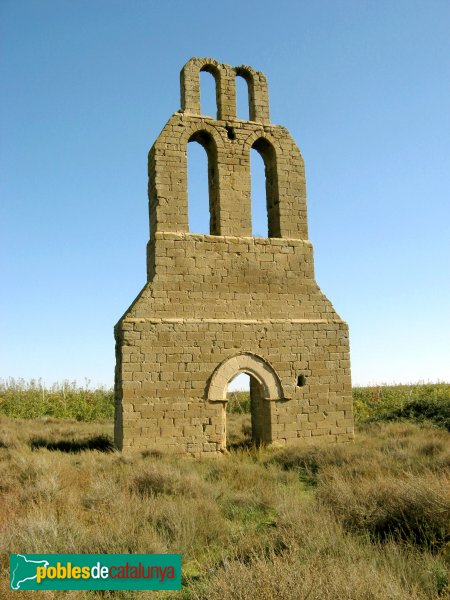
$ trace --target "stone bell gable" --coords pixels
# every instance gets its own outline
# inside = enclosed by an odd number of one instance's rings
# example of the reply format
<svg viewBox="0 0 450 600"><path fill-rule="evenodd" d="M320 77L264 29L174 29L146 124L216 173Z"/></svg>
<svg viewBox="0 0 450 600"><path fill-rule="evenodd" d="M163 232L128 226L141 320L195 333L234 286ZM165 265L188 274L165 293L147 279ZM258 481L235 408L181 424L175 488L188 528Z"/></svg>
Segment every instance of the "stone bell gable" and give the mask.
<svg viewBox="0 0 450 600"><path fill-rule="evenodd" d="M208 58L192 58L181 70L181 109L170 118L149 152L149 191L150 239L147 248L147 284L116 326L115 443L121 450L150 449L194 453L218 453L226 448L226 390L229 381L242 371L250 375L252 433L255 443L289 445L305 443L319 438L329 442L352 440L353 431L348 328L315 282L312 245L308 239L304 165L302 155L286 128L270 123L266 76L246 66L232 67ZM206 150L208 165L210 235L188 232L187 143L197 142ZM252 148L259 152L265 165L268 238L252 237L250 154ZM217 119L200 114L200 71L210 71L216 82ZM236 75L247 81L250 120L236 119Z"/></svg>

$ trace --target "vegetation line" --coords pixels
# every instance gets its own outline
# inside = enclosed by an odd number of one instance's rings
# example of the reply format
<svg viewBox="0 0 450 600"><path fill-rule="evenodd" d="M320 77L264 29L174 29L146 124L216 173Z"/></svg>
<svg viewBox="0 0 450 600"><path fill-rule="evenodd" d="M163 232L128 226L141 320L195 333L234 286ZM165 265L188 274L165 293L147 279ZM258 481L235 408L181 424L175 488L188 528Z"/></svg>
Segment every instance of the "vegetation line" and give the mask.
<svg viewBox="0 0 450 600"><path fill-rule="evenodd" d="M65 419L73 419L86 422L114 418L114 390L104 388L90 389L88 380L83 386L73 382L66 381L47 387L39 380L10 379L0 381L0 415L16 418L32 418L47 417ZM417 422L429 421L435 425L450 430L450 383L417 383L406 385L391 385L360 387L353 388L354 411L356 423L384 420L388 421L401 419ZM250 414L250 399L248 391L235 391L228 394L228 412L237 415Z"/></svg>

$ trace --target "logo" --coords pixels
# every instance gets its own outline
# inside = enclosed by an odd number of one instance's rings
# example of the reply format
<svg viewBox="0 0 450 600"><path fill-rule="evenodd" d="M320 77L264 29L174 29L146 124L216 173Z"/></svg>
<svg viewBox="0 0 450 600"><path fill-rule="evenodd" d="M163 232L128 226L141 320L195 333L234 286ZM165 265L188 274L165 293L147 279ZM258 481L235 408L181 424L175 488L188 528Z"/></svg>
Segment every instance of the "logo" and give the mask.
<svg viewBox="0 0 450 600"><path fill-rule="evenodd" d="M181 554L175 554L26 554L10 554L10 590L181 590Z"/></svg>

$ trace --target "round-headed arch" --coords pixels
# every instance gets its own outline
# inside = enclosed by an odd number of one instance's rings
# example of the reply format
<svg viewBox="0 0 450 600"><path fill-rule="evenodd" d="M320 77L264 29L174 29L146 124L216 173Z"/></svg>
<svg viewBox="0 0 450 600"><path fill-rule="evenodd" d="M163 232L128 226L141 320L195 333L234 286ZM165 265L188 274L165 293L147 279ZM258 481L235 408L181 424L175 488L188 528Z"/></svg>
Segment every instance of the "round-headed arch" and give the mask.
<svg viewBox="0 0 450 600"><path fill-rule="evenodd" d="M281 154L282 152L279 142L272 134L262 128L256 129L249 134L244 141L243 144L244 149L250 150L259 140L264 140L264 142L271 145L273 149L276 154Z"/></svg>
<svg viewBox="0 0 450 600"><path fill-rule="evenodd" d="M246 373L254 377L261 386L263 398L267 400L277 400L284 399L284 393L280 379L273 367L263 358L255 354L244 352L227 359L222 362L215 370L210 380L207 391L207 400L214 402L223 402L227 400L227 388L229 380L240 373Z"/></svg>
<svg viewBox="0 0 450 600"><path fill-rule="evenodd" d="M221 145L222 141L214 128L203 126L186 133L190 133L187 142L197 142L203 147L206 152L208 161L208 177L209 199L210 227L209 233L212 235L220 235L220 229L219 215L220 207L220 193L218 155L218 140ZM188 207L189 205L189 197L188 199Z"/></svg>
<svg viewBox="0 0 450 600"><path fill-rule="evenodd" d="M180 148L184 148L189 141L196 141L200 143L205 147L205 143L208 144L208 138L211 138L218 152L222 151L226 140L226 132L224 133L217 127L205 120L203 120L196 122L189 122L183 123L182 131L179 138Z"/></svg>
<svg viewBox="0 0 450 600"><path fill-rule="evenodd" d="M216 118L222 118L223 82L224 71L226 70L227 66L220 63L214 59L210 58L191 58L184 66L181 72L181 107L183 111L193 112L195 114L201 114L200 99L200 72L208 72L213 76L215 81L217 113Z"/></svg>
<svg viewBox="0 0 450 600"><path fill-rule="evenodd" d="M219 62L212 58L201 58L193 57L185 64L181 71L181 111L193 114L201 114L200 107L200 94L199 75L203 70L212 74L216 83L216 99L219 119L236 119L235 86L235 75L241 76L247 81L249 92L249 98L250 120L269 124L269 104L267 86L267 81L264 74L245 65L234 67Z"/></svg>
<svg viewBox="0 0 450 600"><path fill-rule="evenodd" d="M265 168L266 188L266 204L268 220L268 236L271 238L281 237L280 220L280 197L278 177L277 152L278 149L275 141L272 137L261 131L256 131L246 138L244 145L244 149L248 148L248 152L252 149L256 150L264 161Z"/></svg>

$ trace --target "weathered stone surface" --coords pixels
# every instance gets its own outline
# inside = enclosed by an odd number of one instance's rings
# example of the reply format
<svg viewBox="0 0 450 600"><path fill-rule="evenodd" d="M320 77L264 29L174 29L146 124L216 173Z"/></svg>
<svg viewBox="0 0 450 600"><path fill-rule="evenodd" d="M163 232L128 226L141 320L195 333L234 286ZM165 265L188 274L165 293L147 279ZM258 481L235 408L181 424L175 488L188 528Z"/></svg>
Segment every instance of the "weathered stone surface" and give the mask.
<svg viewBox="0 0 450 600"><path fill-rule="evenodd" d="M319 438L329 442L352 440L353 429L348 328L318 286L314 278L313 251L307 232L305 175L302 155L285 127L270 124L266 76L246 66L234 68L211 59L192 58L181 70L181 110L172 116L149 152L149 204L151 233L147 251L148 282L116 326L116 397L115 442L120 450L151 449L202 455L221 452L226 444L226 390L228 382L241 371L251 375L252 428L255 441L279 446L309 443ZM188 141L199 141L208 154L210 205L210 235L189 234L186 153ZM253 146L265 161L269 238L251 238L250 151ZM199 71L210 71L216 79L218 119L200 115ZM236 119L235 76L243 76L249 85L250 122Z"/></svg>

